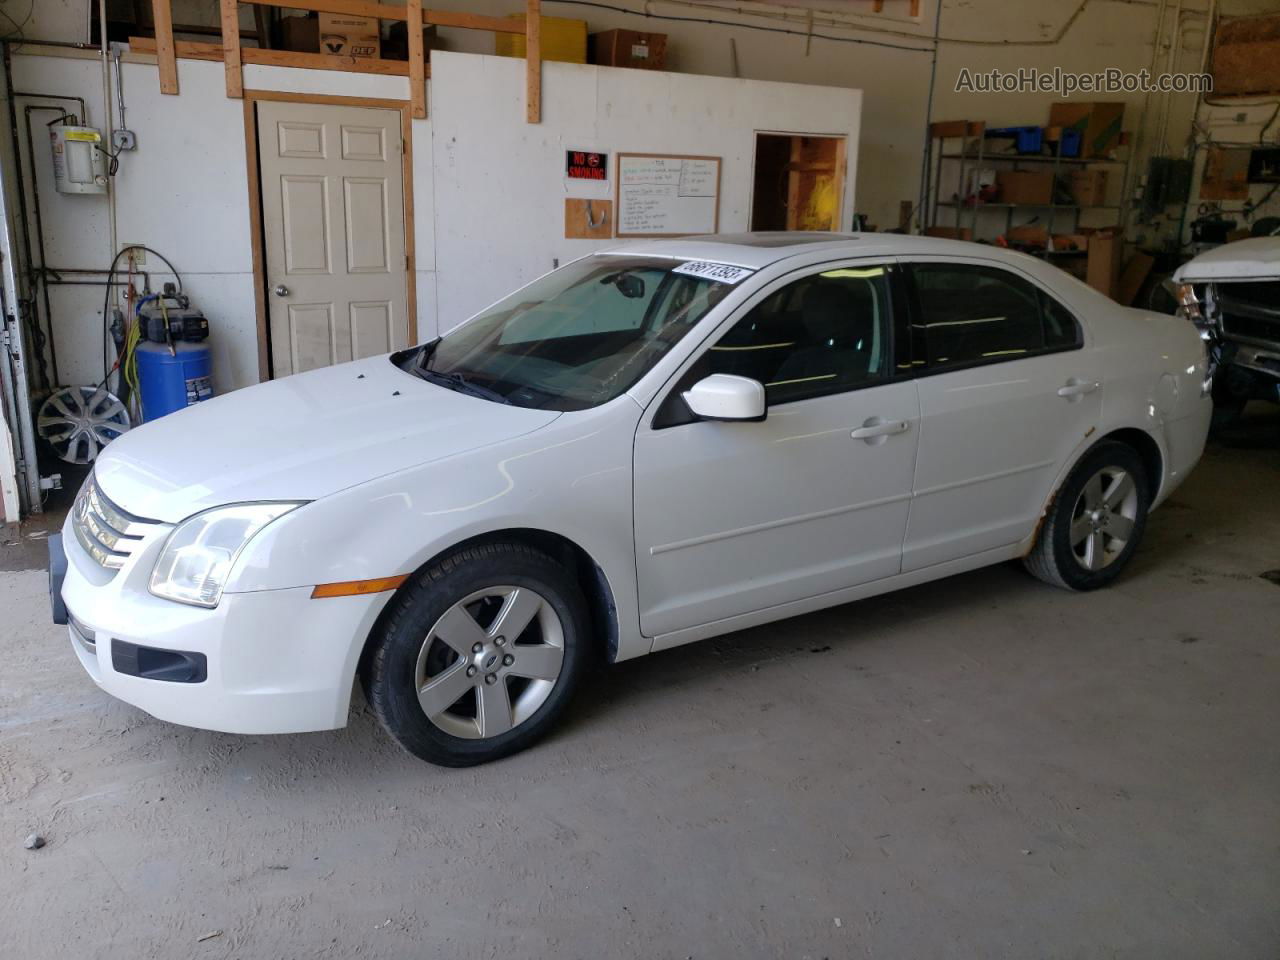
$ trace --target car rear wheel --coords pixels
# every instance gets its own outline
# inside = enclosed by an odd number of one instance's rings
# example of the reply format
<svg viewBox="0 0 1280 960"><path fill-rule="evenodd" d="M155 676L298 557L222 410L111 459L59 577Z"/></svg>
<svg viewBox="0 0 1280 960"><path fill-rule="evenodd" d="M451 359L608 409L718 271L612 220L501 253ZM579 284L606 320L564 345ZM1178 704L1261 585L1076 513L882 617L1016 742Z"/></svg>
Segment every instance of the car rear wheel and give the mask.
<svg viewBox="0 0 1280 960"><path fill-rule="evenodd" d="M1067 478L1049 510L1035 545L1023 561L1029 571L1043 581L1072 590L1092 590L1114 581L1132 557L1143 533L1150 501L1148 478L1142 459L1132 447L1119 441L1104 441L1087 453Z"/></svg>
<svg viewBox="0 0 1280 960"><path fill-rule="evenodd" d="M584 600L571 574L551 557L521 544L501 543L465 548L442 559L420 574L394 599L362 672L367 699L383 726L406 750L429 762L447 766L468 766L497 759L528 747L551 729L568 703L580 677L588 639Z"/></svg>

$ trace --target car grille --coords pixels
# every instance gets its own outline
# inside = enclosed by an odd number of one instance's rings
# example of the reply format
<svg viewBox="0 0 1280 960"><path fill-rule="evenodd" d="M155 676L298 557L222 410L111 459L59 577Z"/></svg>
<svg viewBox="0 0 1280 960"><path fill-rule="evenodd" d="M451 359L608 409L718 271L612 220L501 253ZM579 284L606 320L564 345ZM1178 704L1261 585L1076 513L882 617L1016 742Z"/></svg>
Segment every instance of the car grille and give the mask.
<svg viewBox="0 0 1280 960"><path fill-rule="evenodd" d="M72 529L81 547L102 567L112 570L119 569L136 549L147 532L159 522L134 516L111 502L97 487L95 477L91 474L78 495L72 509Z"/></svg>
<svg viewBox="0 0 1280 960"><path fill-rule="evenodd" d="M1224 334L1241 338L1273 344L1280 343L1280 282L1274 281L1219 284L1217 288L1219 308L1222 316Z"/></svg>

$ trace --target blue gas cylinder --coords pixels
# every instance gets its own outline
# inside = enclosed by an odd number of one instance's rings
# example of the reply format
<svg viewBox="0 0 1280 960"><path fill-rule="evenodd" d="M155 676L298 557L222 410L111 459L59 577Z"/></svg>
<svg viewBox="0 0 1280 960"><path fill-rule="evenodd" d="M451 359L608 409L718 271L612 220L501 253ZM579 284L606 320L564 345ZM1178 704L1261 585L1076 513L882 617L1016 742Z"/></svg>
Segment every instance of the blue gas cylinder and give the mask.
<svg viewBox="0 0 1280 960"><path fill-rule="evenodd" d="M147 422L212 397L211 368L211 352L207 341L193 343L176 341L172 348L166 343L140 342L135 349L142 404L143 421Z"/></svg>

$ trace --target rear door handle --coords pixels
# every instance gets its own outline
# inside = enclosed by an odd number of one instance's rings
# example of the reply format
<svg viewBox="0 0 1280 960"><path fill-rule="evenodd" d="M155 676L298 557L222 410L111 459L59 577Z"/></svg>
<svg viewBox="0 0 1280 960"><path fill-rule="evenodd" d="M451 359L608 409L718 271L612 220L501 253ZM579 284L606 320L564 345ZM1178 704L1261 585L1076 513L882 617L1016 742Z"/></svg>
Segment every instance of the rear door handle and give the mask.
<svg viewBox="0 0 1280 960"><path fill-rule="evenodd" d="M1091 393L1099 389L1100 385L1098 381L1082 381L1073 379L1057 390L1057 395L1061 397L1069 399Z"/></svg>
<svg viewBox="0 0 1280 960"><path fill-rule="evenodd" d="M863 426L855 429L851 433L851 437L873 443L878 439L907 432L910 427L910 422L902 420L884 420L880 418L871 418L865 422Z"/></svg>

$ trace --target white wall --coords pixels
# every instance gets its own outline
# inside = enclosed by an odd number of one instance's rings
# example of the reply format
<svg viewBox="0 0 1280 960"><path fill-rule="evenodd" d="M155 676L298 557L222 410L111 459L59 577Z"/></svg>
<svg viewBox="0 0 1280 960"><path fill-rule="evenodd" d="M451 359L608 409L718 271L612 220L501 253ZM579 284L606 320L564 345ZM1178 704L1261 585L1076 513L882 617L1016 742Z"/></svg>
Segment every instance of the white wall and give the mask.
<svg viewBox="0 0 1280 960"><path fill-rule="evenodd" d="M243 111L243 101L226 98L222 64L184 60L179 65L180 96L161 96L154 64L126 62L123 67L128 126L138 135L138 150L123 154L114 182L118 244L142 243L164 254L182 274L186 291L211 320L216 389L227 390L258 382L257 326L254 301ZM107 269L113 255L109 237L107 200L102 197L57 194L44 125L54 114L35 114L35 164L27 154L24 130L20 136L34 256L34 195L29 179L33 171L39 185L48 266ZM60 382L93 383L103 378L103 289L99 286L51 286L50 293ZM100 63L94 59L14 55L14 82L18 90L86 96L90 123L103 130ZM247 88L405 99L408 82L402 78L252 66L244 69ZM429 122L414 121L419 323L431 329L434 315ZM155 286L165 279L160 262L150 257L144 269L154 272ZM49 102L27 99L18 101L20 126L26 103ZM67 278L94 279L68 273Z"/></svg>
<svg viewBox="0 0 1280 960"><path fill-rule="evenodd" d="M510 289L551 269L556 260L563 262L618 242L563 239L565 197L612 198L615 184L564 180L564 153L569 149L603 150L611 153L611 177L616 176L617 152L668 152L722 157L719 222L722 233L749 229L755 130L772 130L844 135L849 141L847 184L855 182L861 94L851 90L556 63L545 64L542 124L525 123L523 60L445 53L432 62L431 109L434 150L439 317L446 330ZM852 189L846 189L841 221L850 224L855 203Z"/></svg>
<svg viewBox="0 0 1280 960"><path fill-rule="evenodd" d="M544 0L545 15L586 19L593 31L618 27L669 34L669 68L688 73L731 77L734 69L733 44L740 77L847 87L865 91L858 184L859 209L883 229L897 224L899 201L917 199L929 82L931 40L938 0L923 0L918 21L905 17L906 2L891 0L880 15L872 14L873 0L842 1L839 13L815 12L812 41L806 39L807 10L744 1L703 6L658 0L603 0L591 6ZM997 0L942 0L941 49L932 119L969 117L1004 124L1045 122L1052 94L955 94L955 78L961 67L976 69L1061 66L1074 72L1113 66L1129 69L1149 66L1156 51L1162 64L1170 38L1178 52L1178 69L1196 70L1208 0L1169 0L1164 36L1156 37L1159 0ZM86 0L37 0L28 35L58 40L86 40ZM433 0L432 8L502 15L523 10L523 0ZM1171 100L1169 145L1179 151L1188 135L1196 98L1184 95ZM441 30L447 49L488 54L493 50L493 36L479 31ZM216 25L218 4L202 0L173 0L176 22ZM1218 14L1236 16L1275 11L1278 0L1218 0ZM1136 130L1145 97L1119 97L1130 101L1129 125ZM1135 166L1144 166L1152 144L1140 136ZM1154 98L1145 123L1154 124L1160 103ZM241 20L248 27L249 6L241 7ZM1180 11L1181 23L1173 28L1173 12ZM794 31L794 36L752 28Z"/></svg>
<svg viewBox="0 0 1280 960"><path fill-rule="evenodd" d="M624 27L668 33L671 68L690 74L724 76L732 73L731 40L742 77L865 89L856 170L857 209L883 228L896 224L899 202L918 196L935 1L924 0L920 20L816 13L813 30L852 42L761 32L748 27L806 31L805 11L748 3L696 9L659 0L602 0L627 12L543 0L545 14L586 18L592 30ZM244 343L252 322L240 104L221 95L221 65L180 60L183 96L160 97L153 65L126 66L129 123L139 134L144 148L121 163L119 239L184 251L178 265L191 274L191 289L211 314L225 305L227 330ZM1038 67L1083 71L1112 66L1131 69L1164 64L1171 44L1176 70L1198 70L1207 0L1169 0L1165 31L1157 37L1158 0L1091 0L1083 6L1061 0L944 0L933 119L978 118L994 123L1044 123L1053 94L966 94L954 92L959 69ZM522 83L489 85L498 97L481 103L433 94L433 119L414 124L420 329L424 337L435 329L436 265L432 191L424 187L437 161L446 173L450 156L425 147L437 116L484 115L517 139L498 142L544 155L562 148L556 137L601 136L620 149L619 126L574 112L556 127L527 128L521 123ZM56 197L46 202L50 263L103 266L110 257L103 208L98 201ZM101 322L100 290L64 287L54 292L63 380L97 380L96 339ZM26 56L21 50L14 60L18 86L81 94L90 99L91 122L102 127L100 71L96 62ZM247 85L401 98L404 79L248 67ZM85 40L85 0L37 0L26 34L56 40ZM1204 129L1220 140L1256 139L1272 106L1202 107ZM1137 133L1135 172L1141 171L1156 143L1163 98L1130 97L1126 126ZM561 103L600 110L601 90L556 86L561 69L549 67L544 109L554 119ZM1190 135L1195 97L1170 98L1165 146L1181 154ZM228 386L256 378L256 356L245 348L219 358ZM434 7L501 14L522 9L521 0L440 0ZM439 298L448 324L482 297L445 284ZM217 6L200 0L176 0L179 21L215 23ZM493 40L486 32L444 31L446 43L459 49L491 51ZM1238 15L1274 10L1277 0L1220 0L1219 13ZM521 277L544 268L560 253L546 249L513 266ZM1165 222L1139 227L1138 238L1153 242L1177 227L1175 215ZM496 183L532 183L520 162L511 162ZM538 219L553 216L546 236L559 252L560 212L539 207ZM664 138L664 117L646 118L642 141ZM732 21L737 26L648 18L643 13ZM189 183L200 183L179 203L160 200ZM484 67L488 73L523 69L519 61ZM452 224L467 210L454 204L441 217ZM440 193L443 204L457 199L452 184ZM1280 213L1280 192L1263 212ZM617 74L645 86L644 73ZM199 149L184 153L178 147L188 140ZM37 166L48 179L48 158ZM469 156L465 143L452 156ZM503 216L525 217L509 207ZM1171 14L1183 11L1176 29Z"/></svg>
<svg viewBox="0 0 1280 960"><path fill-rule="evenodd" d="M454 325L510 289L593 247L590 242L563 240L563 197L611 195L612 186L574 182L570 188L563 177L565 148L722 155L720 228L744 231L748 227L755 129L839 134L849 137L847 182L856 178L860 93L849 90L548 63L544 70L544 117L539 126L525 123L523 60L441 53L433 65L429 119L413 121L414 199L419 338ZM138 150L123 154L115 181L117 247L138 242L162 252L182 272L186 290L210 319L216 389L229 390L258 381L258 352L242 100L227 99L222 64L180 60L180 96L161 96L154 64L126 63L123 68L128 124L138 137ZM48 266L106 269L112 257L106 198L56 194L43 122L38 120L34 166L22 143L24 171L39 182ZM103 377L103 289L99 286L53 286L51 294L60 382L93 384ZM403 100L409 90L405 78L248 66L243 77L247 89L319 93ZM15 55L14 80L19 90L89 96L88 123L105 129L101 105L91 96L100 85L100 63L79 57ZM846 191L842 219L849 223L855 203L852 187ZM149 257L145 268L162 281L159 262ZM36 193L28 187L28 210Z"/></svg>

